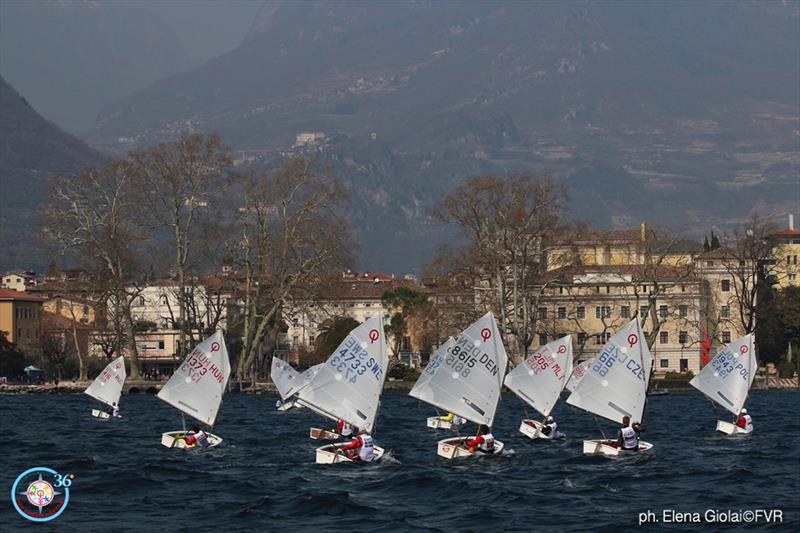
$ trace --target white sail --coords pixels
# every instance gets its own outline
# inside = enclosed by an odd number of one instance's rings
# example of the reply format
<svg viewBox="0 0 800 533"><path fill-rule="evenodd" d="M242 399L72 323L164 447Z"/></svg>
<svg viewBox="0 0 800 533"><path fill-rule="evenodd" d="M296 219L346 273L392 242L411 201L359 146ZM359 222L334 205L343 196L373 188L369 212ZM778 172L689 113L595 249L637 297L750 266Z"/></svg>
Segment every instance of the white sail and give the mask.
<svg viewBox="0 0 800 533"><path fill-rule="evenodd" d="M273 357L270 376L275 384L282 399L285 400L294 395L303 387L309 384L318 371L324 366L324 363L317 364L307 369L301 373L296 370L288 363L277 357Z"/></svg>
<svg viewBox="0 0 800 533"><path fill-rule="evenodd" d="M455 345L455 339L451 336L435 350L434 354L432 355L426 368L418 378L415 384L409 393L412 396L416 398L419 391L426 386L431 379L434 370L444 362L444 358L451 353L452 349ZM427 371L430 369L432 370L431 372Z"/></svg>
<svg viewBox="0 0 800 533"><path fill-rule="evenodd" d="M488 313L470 326L459 336L449 354L440 360L439 365L429 364L420 379L425 381L416 383L410 394L414 397L473 422L480 424L492 425L499 401L508 360L507 355L498 331L494 317Z"/></svg>
<svg viewBox="0 0 800 533"><path fill-rule="evenodd" d="M753 343L753 335L747 335L724 347L689 383L712 400L735 415L739 414L745 402L757 369L757 365Z"/></svg>
<svg viewBox="0 0 800 533"><path fill-rule="evenodd" d="M577 365L574 366L572 373L564 387L570 392L574 392L577 385L588 372L593 365L596 359L592 358L581 362Z"/></svg>
<svg viewBox="0 0 800 533"><path fill-rule="evenodd" d="M221 331L217 331L197 346L187 357L158 394L158 397L185 413L210 426L214 424L231 371L226 345Z"/></svg>
<svg viewBox="0 0 800 533"><path fill-rule="evenodd" d="M571 336L568 335L542 346L532 355L508 374L505 379L505 385L524 401L544 416L548 416L556 403L572 371L573 360Z"/></svg>
<svg viewBox="0 0 800 533"><path fill-rule="evenodd" d="M331 419L341 419L362 430L372 432L388 367L388 358L382 319L377 314L351 331L327 361L306 386L302 387L297 395L299 403Z"/></svg>
<svg viewBox="0 0 800 533"><path fill-rule="evenodd" d="M652 357L637 318L613 335L598 356L589 371L578 383L573 393L569 396L567 403L613 421L621 423L624 416L629 416L632 422L641 422L646 398L646 394L652 363Z"/></svg>
<svg viewBox="0 0 800 533"><path fill-rule="evenodd" d="M102 402L111 406L118 404L126 376L124 357L120 356L109 363L100 374L90 385L84 392L88 395Z"/></svg>

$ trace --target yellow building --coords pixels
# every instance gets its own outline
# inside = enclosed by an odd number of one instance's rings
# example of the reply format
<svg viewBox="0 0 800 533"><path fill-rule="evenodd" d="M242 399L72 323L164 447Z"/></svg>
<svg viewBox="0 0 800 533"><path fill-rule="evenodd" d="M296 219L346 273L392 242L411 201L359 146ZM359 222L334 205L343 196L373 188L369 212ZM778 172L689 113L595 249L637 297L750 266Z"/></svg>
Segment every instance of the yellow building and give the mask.
<svg viewBox="0 0 800 533"><path fill-rule="evenodd" d="M9 289L0 288L0 330L5 332L9 341L16 344L37 342L41 334L42 312L42 306L45 299Z"/></svg>
<svg viewBox="0 0 800 533"><path fill-rule="evenodd" d="M776 279L779 288L783 288L791 286L795 287L800 286L798 259L800 256L800 230L793 229L793 217L790 217L790 228L770 235L770 239L772 246L772 254L775 262L771 270Z"/></svg>
<svg viewBox="0 0 800 533"><path fill-rule="evenodd" d="M75 298L59 296L47 300L43 305L44 311L72 321L87 325L94 324L96 319L96 315L94 307L91 302Z"/></svg>

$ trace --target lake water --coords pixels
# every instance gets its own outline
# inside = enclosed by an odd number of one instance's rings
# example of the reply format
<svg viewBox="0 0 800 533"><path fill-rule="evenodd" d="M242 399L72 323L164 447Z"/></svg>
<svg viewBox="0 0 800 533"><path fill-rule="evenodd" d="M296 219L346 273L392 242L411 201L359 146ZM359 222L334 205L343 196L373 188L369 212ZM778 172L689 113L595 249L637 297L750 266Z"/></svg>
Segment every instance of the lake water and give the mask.
<svg viewBox="0 0 800 533"><path fill-rule="evenodd" d="M376 442L389 452L378 464L314 465L315 442L307 439L308 427L322 425L320 418L306 409L280 413L274 410L275 397L229 395L222 406L215 432L226 440L219 448L200 452L170 450L160 446L160 433L181 428L179 413L152 395L139 394L122 397L123 420L101 422L88 415L95 402L85 395L0 396L0 530L5 531L237 531L447 531L486 530L621 531L637 527L640 512L654 511L660 520L664 509L680 511L782 509L784 523L760 528L800 531L800 425L798 392L753 391L747 405L754 419L755 433L747 438L730 438L714 432L715 420L731 418L698 393L676 393L649 399L643 438L656 446L651 454L618 460L582 456L581 439L615 434L615 426L561 403L553 413L568 438L560 442L532 442L517 432L524 406L515 397L505 394L493 432L507 447L502 456L450 461L436 457L436 441L450 433L425 428L425 417L436 414L433 409L403 394L386 394L375 433ZM10 489L18 473L38 465L76 474L66 512L48 524L27 523L10 505ZM730 529L730 524L658 524L675 530Z"/></svg>

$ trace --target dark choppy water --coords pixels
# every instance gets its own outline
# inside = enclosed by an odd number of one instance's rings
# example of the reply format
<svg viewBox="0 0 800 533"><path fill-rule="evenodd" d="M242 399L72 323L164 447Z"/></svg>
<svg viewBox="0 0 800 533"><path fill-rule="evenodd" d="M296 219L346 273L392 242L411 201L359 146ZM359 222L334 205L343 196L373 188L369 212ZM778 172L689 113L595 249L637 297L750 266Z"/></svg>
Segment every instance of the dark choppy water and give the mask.
<svg viewBox="0 0 800 533"><path fill-rule="evenodd" d="M307 410L275 413L273 396L227 396L215 431L226 440L220 448L200 453L165 449L159 445L160 433L181 427L177 411L150 395L125 396L122 403L123 420L105 424L88 416L94 401L83 395L45 396L0 396L0 530L115 531L282 531L511 530L617 530L636 527L639 512L669 508L681 511L775 508L785 511L784 524L769 528L797 531L799 514L800 440L800 392L753 392L748 403L757 430L751 437L735 439L719 436L713 431L716 418L729 419L698 393L678 393L649 399L646 439L656 445L652 456L615 460L582 456L580 439L599 437L597 420L562 403L554 413L568 439L560 443L531 442L516 431L524 410L516 397L505 395L493 433L507 444L504 456L455 462L436 458L436 441L449 433L427 429L423 424L433 409L405 395L387 393L378 423L377 442L390 451L380 464L318 466L313 464L315 443L306 439L309 425L319 425L319 418ZM27 523L10 507L9 490L17 474L35 465L77 474L67 511L48 525ZM692 525L675 524L672 529L690 530ZM610 423L598 422L609 433L614 430ZM704 525L709 529L729 529L723 525Z"/></svg>

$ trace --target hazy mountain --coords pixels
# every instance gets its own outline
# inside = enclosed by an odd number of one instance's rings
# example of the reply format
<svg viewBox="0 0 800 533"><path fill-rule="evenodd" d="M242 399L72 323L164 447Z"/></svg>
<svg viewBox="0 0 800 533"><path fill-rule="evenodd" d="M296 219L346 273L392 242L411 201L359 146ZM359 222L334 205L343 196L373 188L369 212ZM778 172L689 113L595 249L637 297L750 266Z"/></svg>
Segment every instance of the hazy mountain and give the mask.
<svg viewBox="0 0 800 533"><path fill-rule="evenodd" d="M102 157L80 140L64 132L51 123L46 121L0 75L0 188L3 192L3 200L0 206L0 272L13 268L41 268L46 262L37 240L38 224L38 210L47 204L47 181L56 175L78 172L87 166L99 163Z"/></svg>
<svg viewBox="0 0 800 533"><path fill-rule="evenodd" d="M250 27L254 15L260 4L255 1L206 2L134 0L112 1L65 0L53 1L4 1L0 5L0 70L46 118L74 133L83 133L91 128L101 107L165 77L188 70L238 45Z"/></svg>
<svg viewBox="0 0 800 533"><path fill-rule="evenodd" d="M333 166L355 192L351 215L362 245L362 264L401 271L427 255L440 234L425 208L464 177L480 173L535 172L552 174L569 183L574 214L605 224L630 225L644 218L698 228L738 220L753 209L778 210L797 203L800 78L800 23L798 2L267 2L242 45L192 71L165 79L105 108L89 138L93 145L117 152L162 140L185 130L217 131L246 158L275 160L292 151L296 132L323 131L328 140L312 149Z"/></svg>

